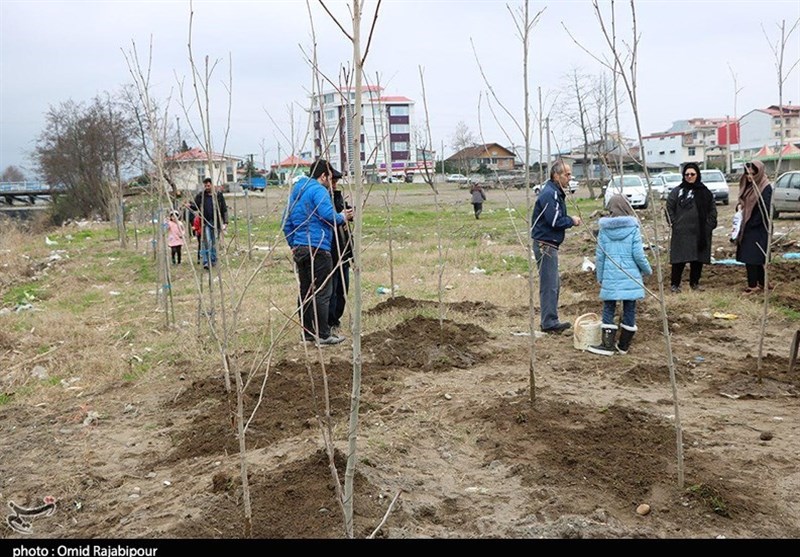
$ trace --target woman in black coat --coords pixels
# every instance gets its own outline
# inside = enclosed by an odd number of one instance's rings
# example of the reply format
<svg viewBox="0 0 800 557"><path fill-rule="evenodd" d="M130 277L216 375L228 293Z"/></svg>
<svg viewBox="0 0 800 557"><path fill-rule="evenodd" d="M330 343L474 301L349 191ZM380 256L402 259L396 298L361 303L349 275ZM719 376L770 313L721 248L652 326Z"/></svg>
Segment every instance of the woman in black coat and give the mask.
<svg viewBox="0 0 800 557"><path fill-rule="evenodd" d="M759 160L745 164L745 170L739 185L739 200L743 213L742 222L737 239L736 260L745 264L746 268L747 284L744 293L751 293L763 291L765 282L764 278L765 274L766 253L770 236L771 222L769 211L771 205L772 187L767 177L763 163Z"/></svg>
<svg viewBox="0 0 800 557"><path fill-rule="evenodd" d="M717 210L713 193L702 182L699 166L695 162L685 163L683 170L683 179L680 185L672 190L667 198L666 207L671 230L670 254L671 272L671 292L679 292L683 271L687 262L690 264L689 285L694 290L702 290L699 284L704 264L710 263L713 231L717 225Z"/></svg>

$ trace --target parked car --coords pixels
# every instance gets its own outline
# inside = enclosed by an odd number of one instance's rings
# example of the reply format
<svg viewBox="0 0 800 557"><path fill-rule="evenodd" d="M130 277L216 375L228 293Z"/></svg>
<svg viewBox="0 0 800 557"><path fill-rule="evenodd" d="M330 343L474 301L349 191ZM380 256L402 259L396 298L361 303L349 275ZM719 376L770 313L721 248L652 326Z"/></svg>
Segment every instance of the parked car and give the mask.
<svg viewBox="0 0 800 557"><path fill-rule="evenodd" d="M446 181L452 183L467 183L468 179L465 175L461 174L451 174L446 177Z"/></svg>
<svg viewBox="0 0 800 557"><path fill-rule="evenodd" d="M619 193L625 196L634 209L646 209L648 206L648 189L643 179L636 175L624 175L621 180L619 176L613 177L606 185L604 193L604 207L607 207L612 196Z"/></svg>
<svg viewBox="0 0 800 557"><path fill-rule="evenodd" d="M772 204L773 206L773 218L778 219L781 212L800 212L800 171L789 171L782 174L776 181L773 188Z"/></svg>
<svg viewBox="0 0 800 557"><path fill-rule="evenodd" d="M682 176L680 173L670 172L663 172L654 176L651 188L654 194L661 199L666 199L667 197L674 187L678 186L682 181Z"/></svg>
<svg viewBox="0 0 800 557"><path fill-rule="evenodd" d="M729 189L727 181L722 171L715 169L708 169L704 170L701 170L701 175L702 181L714 195L715 201L720 202L720 201L725 205L729 205Z"/></svg>
<svg viewBox="0 0 800 557"><path fill-rule="evenodd" d="M579 182L576 180L570 180L568 185L569 193L574 194L577 190L579 186ZM533 192L538 195L538 194L544 186L544 184L537 184L532 187Z"/></svg>

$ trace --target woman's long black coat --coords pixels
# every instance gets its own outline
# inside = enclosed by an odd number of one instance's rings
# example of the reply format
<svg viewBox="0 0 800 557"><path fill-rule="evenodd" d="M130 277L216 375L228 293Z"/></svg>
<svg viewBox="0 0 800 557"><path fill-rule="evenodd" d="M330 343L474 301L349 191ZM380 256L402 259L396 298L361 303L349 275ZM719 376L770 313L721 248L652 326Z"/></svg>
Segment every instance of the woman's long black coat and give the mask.
<svg viewBox="0 0 800 557"><path fill-rule="evenodd" d="M737 247L736 260L746 264L759 265L765 264L768 238L768 228L770 223L767 217L772 195L772 186L768 185L763 191L757 205L753 210L748 221L742 224L744 229L741 241Z"/></svg>

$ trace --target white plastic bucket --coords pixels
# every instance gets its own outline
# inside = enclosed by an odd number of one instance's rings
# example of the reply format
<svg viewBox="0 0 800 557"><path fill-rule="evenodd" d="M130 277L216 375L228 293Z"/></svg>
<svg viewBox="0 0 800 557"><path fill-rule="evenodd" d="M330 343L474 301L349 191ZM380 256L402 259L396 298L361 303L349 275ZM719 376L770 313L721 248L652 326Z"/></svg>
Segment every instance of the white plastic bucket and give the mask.
<svg viewBox="0 0 800 557"><path fill-rule="evenodd" d="M573 327L574 335L573 340L575 348L579 350L587 350L589 346L593 346L600 345L602 341L602 332L601 328L602 322L599 316L594 313L588 313L580 316L576 319Z"/></svg>

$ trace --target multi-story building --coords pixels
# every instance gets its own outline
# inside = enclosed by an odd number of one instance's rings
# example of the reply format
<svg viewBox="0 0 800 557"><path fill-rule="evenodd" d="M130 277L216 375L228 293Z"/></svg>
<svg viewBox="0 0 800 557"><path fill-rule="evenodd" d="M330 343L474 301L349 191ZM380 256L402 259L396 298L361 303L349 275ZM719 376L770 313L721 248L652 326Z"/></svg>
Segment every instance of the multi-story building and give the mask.
<svg viewBox="0 0 800 557"><path fill-rule="evenodd" d="M686 156L691 157L682 162L694 161L705 167L712 166L726 168L725 158L727 154L727 150L725 146L719 144L719 135L718 130L731 123L731 119L715 117L711 118L696 117L686 120L674 121L672 127L664 133L682 132L689 135L684 137L683 144L687 149Z"/></svg>
<svg viewBox="0 0 800 557"><path fill-rule="evenodd" d="M404 96L381 96L382 88L377 86L364 86L362 93L362 122L360 138L361 144L360 158L365 174L380 178L391 175L406 178L421 170L426 164L431 165L433 160L430 149L418 156L413 130L415 120L414 101ZM315 155L325 157L345 173L352 173L355 158L353 115L356 97L355 88L349 87L338 90L331 90L315 96L312 100L314 146Z"/></svg>
<svg viewBox="0 0 800 557"><path fill-rule="evenodd" d="M750 160L765 147L769 150L777 152L787 144L800 142L800 105L784 105L782 111L778 105L773 105L763 109L754 109L744 115L739 119L740 141L737 157L742 160ZM783 123L783 130L780 129Z"/></svg>
<svg viewBox="0 0 800 557"><path fill-rule="evenodd" d="M678 169L684 162L695 162L702 165L704 160L705 148L702 144L694 144L692 136L692 132L688 130L648 135L642 138L648 168L660 170Z"/></svg>

